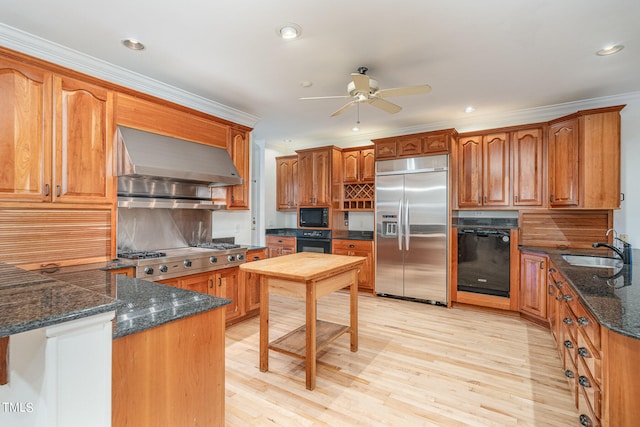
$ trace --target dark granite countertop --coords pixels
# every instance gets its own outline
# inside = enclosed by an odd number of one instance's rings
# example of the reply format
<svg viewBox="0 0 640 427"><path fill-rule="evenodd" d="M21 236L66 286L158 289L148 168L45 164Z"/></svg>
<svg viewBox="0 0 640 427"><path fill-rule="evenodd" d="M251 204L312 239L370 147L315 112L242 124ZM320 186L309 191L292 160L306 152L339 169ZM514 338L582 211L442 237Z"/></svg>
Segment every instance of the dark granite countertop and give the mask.
<svg viewBox="0 0 640 427"><path fill-rule="evenodd" d="M266 235L285 236L287 236L296 237L297 229L295 228L274 228L272 229L266 229L265 232Z"/></svg>
<svg viewBox="0 0 640 427"><path fill-rule="evenodd" d="M100 294L51 277L46 277L40 274L28 271L9 265L0 263L0 337L11 335L111 311L118 309L123 304L107 294Z"/></svg>
<svg viewBox="0 0 640 427"><path fill-rule="evenodd" d="M576 266L572 266L562 258L562 254L595 254L603 256L612 256L612 252L604 251L569 249L562 250L550 248L530 247L524 247L520 249L547 254L552 262L572 286L585 304L596 317L601 325L611 330L630 337L640 339L640 273L634 278L632 274L633 265L625 265L620 269L597 268ZM633 263L640 266L640 250L633 250Z"/></svg>
<svg viewBox="0 0 640 427"><path fill-rule="evenodd" d="M118 338L182 318L229 304L229 300L147 281L109 273L113 269L131 266L125 263L109 262L31 272L0 263L0 337L48 326L114 310L116 314L113 329L113 338Z"/></svg>
<svg viewBox="0 0 640 427"><path fill-rule="evenodd" d="M333 239L344 240L374 240L374 231L365 231L351 230L349 231L335 231L331 234Z"/></svg>
<svg viewBox="0 0 640 427"><path fill-rule="evenodd" d="M229 304L230 300L161 284L110 273L108 270L96 270L80 271L63 268L58 271L50 274L55 279L70 283L79 288L90 291L100 295L108 295L115 297L120 304L116 311L116 317L114 321L113 338L118 338L164 324L168 322L206 311Z"/></svg>

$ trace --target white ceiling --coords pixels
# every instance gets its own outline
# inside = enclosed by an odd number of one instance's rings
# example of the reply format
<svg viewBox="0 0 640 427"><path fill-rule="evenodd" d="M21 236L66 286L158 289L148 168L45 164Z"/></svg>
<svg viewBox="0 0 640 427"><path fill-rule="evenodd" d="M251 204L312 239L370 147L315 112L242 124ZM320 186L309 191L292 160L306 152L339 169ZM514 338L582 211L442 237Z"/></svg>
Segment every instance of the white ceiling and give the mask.
<svg viewBox="0 0 640 427"><path fill-rule="evenodd" d="M1 22L11 28L20 30L196 95L256 118L253 138L275 145L292 139L294 145L363 138L369 135L389 135L429 124L449 123L464 118L463 109L471 103L476 109L475 115L490 115L638 91L640 87L640 0L386 0L327 0L316 2L301 0L181 0L109 0L0 0ZM394 116L366 104L360 107L361 134L355 137L351 129L357 120L355 107L332 119L328 116L345 103L345 99L302 101L298 97L346 94L346 86L358 66L366 66L382 88L428 83L434 89L429 94L389 99L404 108ZM284 42L276 34L278 27L291 21L302 27L302 38ZM128 37L139 38L148 48L138 53L124 48L119 41ZM624 44L622 52L608 57L595 56L597 50L608 44ZM302 81L312 81L312 87L301 87Z"/></svg>

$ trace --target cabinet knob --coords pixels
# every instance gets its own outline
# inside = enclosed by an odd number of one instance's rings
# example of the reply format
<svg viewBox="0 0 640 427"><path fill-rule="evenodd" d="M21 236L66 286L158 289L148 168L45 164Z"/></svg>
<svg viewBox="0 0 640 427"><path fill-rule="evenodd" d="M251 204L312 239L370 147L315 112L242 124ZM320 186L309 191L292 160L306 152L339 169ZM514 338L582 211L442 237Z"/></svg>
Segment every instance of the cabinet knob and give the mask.
<svg viewBox="0 0 640 427"><path fill-rule="evenodd" d="M584 358L589 358L590 356L588 350L584 347L579 347L577 351L580 356Z"/></svg>
<svg viewBox="0 0 640 427"><path fill-rule="evenodd" d="M584 387L587 388L591 387L591 385L587 377L585 376L579 376L578 381L579 384Z"/></svg>
<svg viewBox="0 0 640 427"><path fill-rule="evenodd" d="M572 349L573 347L573 345L571 341L569 340L565 340L563 344L564 344L564 346L568 349Z"/></svg>
<svg viewBox="0 0 640 427"><path fill-rule="evenodd" d="M572 325L573 323L571 319L572 318L566 317L563 320L563 322L567 325Z"/></svg>
<svg viewBox="0 0 640 427"><path fill-rule="evenodd" d="M586 317L582 316L578 318L577 321L581 326L588 326L589 323Z"/></svg>
<svg viewBox="0 0 640 427"><path fill-rule="evenodd" d="M571 295L564 295L564 300L567 301L572 301L573 299Z"/></svg>
<svg viewBox="0 0 640 427"><path fill-rule="evenodd" d="M567 378L574 378L574 373L570 370L565 370L564 373Z"/></svg>
<svg viewBox="0 0 640 427"><path fill-rule="evenodd" d="M553 268L549 268L549 272L551 273L555 273L557 271Z"/></svg>
<svg viewBox="0 0 640 427"><path fill-rule="evenodd" d="M355 248L355 245L354 244L350 244L349 247L350 248Z"/></svg>

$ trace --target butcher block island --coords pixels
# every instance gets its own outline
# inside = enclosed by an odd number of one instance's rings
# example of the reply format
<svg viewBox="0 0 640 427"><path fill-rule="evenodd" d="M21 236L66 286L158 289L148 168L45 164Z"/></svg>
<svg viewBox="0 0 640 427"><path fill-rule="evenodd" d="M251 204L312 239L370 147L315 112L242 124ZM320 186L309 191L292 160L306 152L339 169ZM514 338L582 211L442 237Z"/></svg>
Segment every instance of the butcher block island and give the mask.
<svg viewBox="0 0 640 427"><path fill-rule="evenodd" d="M316 384L316 354L344 333L350 333L350 350L355 353L358 348L358 271L367 258L310 252L300 252L294 254L271 258L241 265L240 269L246 272L260 275L260 370L264 372L268 371L268 351L273 350L306 360L306 389L313 390ZM306 306L306 319L305 324L291 332L269 343L269 294L273 294L304 299ZM350 296L350 326L342 325L317 319L316 305L317 299L349 286Z"/></svg>

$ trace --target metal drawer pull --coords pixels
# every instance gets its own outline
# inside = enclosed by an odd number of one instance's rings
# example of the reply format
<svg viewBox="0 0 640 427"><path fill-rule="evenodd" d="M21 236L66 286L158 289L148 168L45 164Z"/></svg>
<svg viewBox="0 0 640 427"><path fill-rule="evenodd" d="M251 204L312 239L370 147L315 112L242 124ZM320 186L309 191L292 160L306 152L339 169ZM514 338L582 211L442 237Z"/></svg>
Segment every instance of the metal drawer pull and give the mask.
<svg viewBox="0 0 640 427"><path fill-rule="evenodd" d="M580 356L584 358L589 358L591 357L588 351L585 347L579 347L577 351Z"/></svg>
<svg viewBox="0 0 640 427"><path fill-rule="evenodd" d="M573 323L571 319L572 318L566 317L563 320L563 322L567 325L572 325Z"/></svg>
<svg viewBox="0 0 640 427"><path fill-rule="evenodd" d="M570 370L565 370L565 372L564 373L567 378L574 378L574 373Z"/></svg>
<svg viewBox="0 0 640 427"><path fill-rule="evenodd" d="M553 295L554 293L553 285L551 284L549 284L548 287L548 295Z"/></svg>
<svg viewBox="0 0 640 427"><path fill-rule="evenodd" d="M553 268L549 268L549 272L551 273L555 273L557 271Z"/></svg>
<svg viewBox="0 0 640 427"><path fill-rule="evenodd" d="M581 414L579 418L580 420L580 424L585 427L590 427L593 425L591 420L587 415L583 414Z"/></svg>
<svg viewBox="0 0 640 427"><path fill-rule="evenodd" d="M583 326L588 326L589 323L586 317L582 316L577 319L577 321L578 323Z"/></svg>
<svg viewBox="0 0 640 427"><path fill-rule="evenodd" d="M573 345L571 341L569 340L565 340L564 342L564 346L569 349L572 349L573 347Z"/></svg>
<svg viewBox="0 0 640 427"><path fill-rule="evenodd" d="M583 376L579 376L578 381L579 384L584 387L587 388L591 387L591 385L587 377Z"/></svg>
<svg viewBox="0 0 640 427"><path fill-rule="evenodd" d="M557 283L556 281L556 286L561 287L563 286L563 282L562 281L558 281Z"/></svg>
<svg viewBox="0 0 640 427"><path fill-rule="evenodd" d="M564 295L564 300L567 301L572 301L573 299L571 295Z"/></svg>

